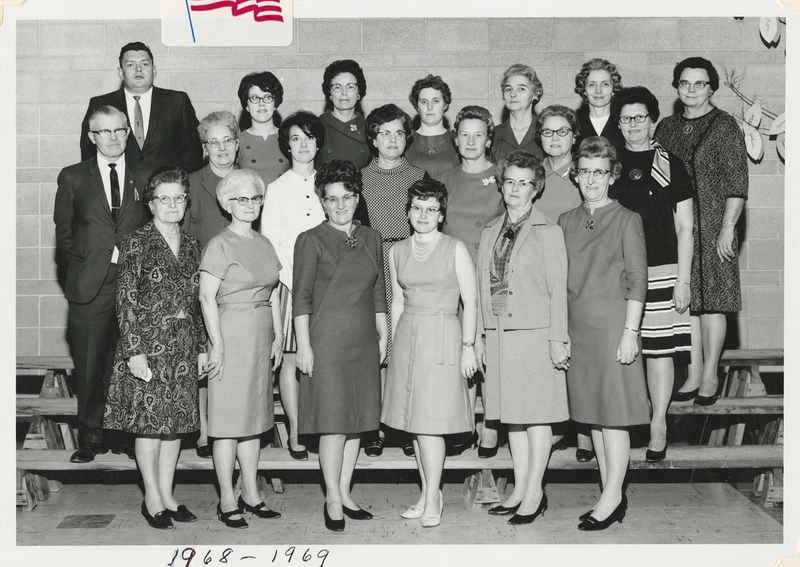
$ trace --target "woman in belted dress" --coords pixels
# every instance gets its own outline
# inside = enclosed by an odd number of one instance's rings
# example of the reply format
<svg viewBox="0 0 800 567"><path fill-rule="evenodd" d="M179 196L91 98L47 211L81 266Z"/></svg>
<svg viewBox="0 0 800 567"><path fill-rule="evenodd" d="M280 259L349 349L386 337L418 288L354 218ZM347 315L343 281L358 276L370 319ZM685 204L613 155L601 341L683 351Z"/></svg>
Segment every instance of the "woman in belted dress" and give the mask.
<svg viewBox="0 0 800 567"><path fill-rule="evenodd" d="M473 427L473 410L467 381L478 369L474 349L477 308L477 294L474 267L466 244L439 232L447 212L447 190L441 182L423 178L408 189L407 214L415 233L411 237L394 245L389 252L389 264L393 290L392 325L395 340L393 355L389 365L381 417L381 421L391 427L411 433L422 487L420 497L401 517L408 519L420 518L423 527L433 527L440 524L443 506L440 485L445 456L445 435L471 431ZM459 298L465 303L461 322L458 315Z"/></svg>
<svg viewBox="0 0 800 567"><path fill-rule="evenodd" d="M283 337L277 287L281 265L270 241L252 228L253 221L258 217L263 203L265 188L262 178L255 170L241 169L227 174L216 187L219 204L232 216L231 225L210 240L204 251L200 267L200 299L210 344L207 369L209 376L208 411L208 436L214 439L212 452L220 493L217 515L229 528L246 528L248 524L242 514L246 510L261 518L278 518L280 514L269 509L259 496L257 477L261 434L273 427L273 371L281 362ZM242 494L236 502L232 480L234 464L237 459L241 470Z"/></svg>

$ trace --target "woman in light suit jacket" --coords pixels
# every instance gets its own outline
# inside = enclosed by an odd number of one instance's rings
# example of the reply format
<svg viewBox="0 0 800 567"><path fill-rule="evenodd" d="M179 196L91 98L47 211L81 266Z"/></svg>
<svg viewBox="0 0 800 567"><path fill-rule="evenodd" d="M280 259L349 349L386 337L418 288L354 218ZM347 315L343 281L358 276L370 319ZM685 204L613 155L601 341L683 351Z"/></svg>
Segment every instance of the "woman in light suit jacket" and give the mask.
<svg viewBox="0 0 800 567"><path fill-rule="evenodd" d="M569 340L567 333L567 259L562 230L533 205L532 200L544 188L545 174L540 159L518 149L497 164L495 177L502 190L507 212L489 223L482 234L478 254L479 324L485 331L485 376L484 403L486 419L498 419L507 424L516 482L513 491L504 504L488 510L491 515L512 515L510 524L528 524L545 511L548 505L542 482L549 459L552 437L551 424L568 419L565 371L568 366Z"/></svg>

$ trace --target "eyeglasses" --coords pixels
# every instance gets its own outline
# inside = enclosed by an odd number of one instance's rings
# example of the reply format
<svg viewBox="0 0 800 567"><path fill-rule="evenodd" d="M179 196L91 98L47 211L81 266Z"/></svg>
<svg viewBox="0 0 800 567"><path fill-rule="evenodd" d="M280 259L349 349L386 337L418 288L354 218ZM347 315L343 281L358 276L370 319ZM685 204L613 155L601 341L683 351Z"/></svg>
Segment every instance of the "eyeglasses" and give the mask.
<svg viewBox="0 0 800 567"><path fill-rule="evenodd" d="M567 127L563 127L556 130L548 129L544 129L540 132L542 136L549 138L556 134L560 137L564 137L568 135L573 130Z"/></svg>
<svg viewBox="0 0 800 567"><path fill-rule="evenodd" d="M328 205L332 207L341 205L348 206L352 204L357 198L357 195L352 193L348 193L340 198L333 196L324 197L322 200Z"/></svg>
<svg viewBox="0 0 800 567"><path fill-rule="evenodd" d="M424 212L426 216L432 216L437 214L441 211L439 207L423 207L416 205L410 205L410 211L417 215L421 216Z"/></svg>
<svg viewBox="0 0 800 567"><path fill-rule="evenodd" d="M253 104L257 104L261 103L270 104L274 102L274 96L268 93L262 96L254 95L248 96L248 101Z"/></svg>
<svg viewBox="0 0 800 567"><path fill-rule="evenodd" d="M185 193L181 193L170 196L171 195L154 195L152 200L157 200L163 205L167 206L173 203L173 202L178 205L184 204L186 202L188 195Z"/></svg>
<svg viewBox="0 0 800 567"><path fill-rule="evenodd" d="M345 84L335 83L331 85L331 92L339 94L343 92L352 93L356 91L359 86L355 83L351 83Z"/></svg>
<svg viewBox="0 0 800 567"><path fill-rule="evenodd" d="M223 146L228 147L233 145L237 139L229 136L221 139L211 139L204 142L207 146L211 148L216 150Z"/></svg>
<svg viewBox="0 0 800 567"><path fill-rule="evenodd" d="M579 168L577 171L578 176L582 178L588 178L591 174L596 180L600 181L604 179L610 172L610 170L599 170L601 169L592 170L585 168Z"/></svg>
<svg viewBox="0 0 800 567"><path fill-rule="evenodd" d="M521 190L526 190L533 187L533 182L529 180L520 180L506 179L503 184L503 188L510 190L515 188L515 187Z"/></svg>
<svg viewBox="0 0 800 567"><path fill-rule="evenodd" d="M711 83L708 81L697 81L693 83L685 80L680 80L678 83L678 89L686 91L693 87L695 91L700 91L702 90Z"/></svg>
<svg viewBox="0 0 800 567"><path fill-rule="evenodd" d="M628 116L619 116L619 124L630 124L632 121L640 124L645 122L650 115L646 114L642 115Z"/></svg>
<svg viewBox="0 0 800 567"><path fill-rule="evenodd" d="M129 132L129 127L128 127L111 130L107 129L92 131L90 131L101 138L101 139L106 140L110 139L113 133L115 138L126 138Z"/></svg>
<svg viewBox="0 0 800 567"><path fill-rule="evenodd" d="M382 138L390 138L393 136L399 139L406 139L406 132L402 130L394 131L385 130L381 130L377 132L378 136Z"/></svg>
<svg viewBox="0 0 800 567"><path fill-rule="evenodd" d="M251 203L255 206L260 206L264 201L264 195L256 195L251 197L237 197L228 199L228 201L237 201L239 205L244 207Z"/></svg>

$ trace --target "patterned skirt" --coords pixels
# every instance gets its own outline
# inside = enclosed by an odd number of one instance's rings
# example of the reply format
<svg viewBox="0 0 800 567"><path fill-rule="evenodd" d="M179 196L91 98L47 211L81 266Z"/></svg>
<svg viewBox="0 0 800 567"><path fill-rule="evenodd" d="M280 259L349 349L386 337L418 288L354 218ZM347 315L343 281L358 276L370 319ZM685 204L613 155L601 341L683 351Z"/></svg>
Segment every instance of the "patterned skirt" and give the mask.
<svg viewBox="0 0 800 567"><path fill-rule="evenodd" d="M672 357L677 364L685 365L690 362L691 342L690 315L688 308L682 315L676 311L673 299L673 293L677 278L677 263L648 267L648 288L646 296L643 319L641 327L642 353L644 357Z"/></svg>

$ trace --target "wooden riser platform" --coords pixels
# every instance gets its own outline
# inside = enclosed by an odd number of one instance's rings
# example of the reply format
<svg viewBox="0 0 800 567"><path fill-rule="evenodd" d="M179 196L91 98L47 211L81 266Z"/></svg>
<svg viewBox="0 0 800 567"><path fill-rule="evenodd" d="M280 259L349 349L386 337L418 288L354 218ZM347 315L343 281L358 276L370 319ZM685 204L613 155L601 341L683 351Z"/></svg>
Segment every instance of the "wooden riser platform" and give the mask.
<svg viewBox="0 0 800 567"><path fill-rule="evenodd" d="M696 406L690 403L672 403L667 412L671 415L779 415L784 413L784 399L782 395L750 398L720 398L713 406ZM35 395L18 395L16 405L17 419L30 419L33 415L62 416L73 416L77 414L77 398L41 398ZM274 408L275 415L284 415L284 411L280 402L276 400ZM483 408L479 401L476 408L476 414L483 414Z"/></svg>
<svg viewBox="0 0 800 567"><path fill-rule="evenodd" d="M765 469L783 466L783 445L749 445L745 446L695 447L669 447L667 454L667 459L657 463L648 463L645 459L645 448L632 449L630 468L656 470L683 469L722 469L745 468ZM68 462L72 451L56 450L17 450L17 468L32 471L61 470L65 471L110 470L136 470L136 462L123 455L106 454L100 455L91 463L77 464ZM459 456L445 458L445 469L456 470L513 469L509 448L500 448L496 457L489 459L479 459L475 449L468 450ZM318 456L310 453L308 461L291 460L285 448L263 448L259 460L259 470L319 470ZM360 454L356 469L369 470L417 469L415 458L406 457L399 448L385 448L382 457L373 458ZM555 452L550 459L549 468L565 470L588 470L597 468L596 461L581 463L575 460L573 450ZM178 463L178 470L213 470L213 460L197 458L194 449L183 450Z"/></svg>

